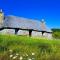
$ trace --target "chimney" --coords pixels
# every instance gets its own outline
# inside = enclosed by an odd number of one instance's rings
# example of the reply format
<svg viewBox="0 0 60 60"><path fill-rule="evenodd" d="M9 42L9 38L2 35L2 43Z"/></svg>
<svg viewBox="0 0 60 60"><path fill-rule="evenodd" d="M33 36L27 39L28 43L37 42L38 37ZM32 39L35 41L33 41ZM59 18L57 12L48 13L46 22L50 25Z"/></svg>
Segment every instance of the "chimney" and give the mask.
<svg viewBox="0 0 60 60"><path fill-rule="evenodd" d="M46 31L46 25L44 19L42 19L40 23L40 26L42 31Z"/></svg>
<svg viewBox="0 0 60 60"><path fill-rule="evenodd" d="M1 8L0 10L0 28L3 26L4 14Z"/></svg>

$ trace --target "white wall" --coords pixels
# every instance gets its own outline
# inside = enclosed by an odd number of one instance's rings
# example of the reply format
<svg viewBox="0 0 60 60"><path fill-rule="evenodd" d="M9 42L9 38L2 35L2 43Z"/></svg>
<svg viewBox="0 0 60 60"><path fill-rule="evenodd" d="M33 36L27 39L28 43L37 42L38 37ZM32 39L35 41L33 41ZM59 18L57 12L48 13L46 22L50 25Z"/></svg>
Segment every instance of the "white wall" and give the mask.
<svg viewBox="0 0 60 60"><path fill-rule="evenodd" d="M52 39L52 33L44 33L43 36L50 39L51 37Z"/></svg>
<svg viewBox="0 0 60 60"><path fill-rule="evenodd" d="M47 38L51 39L52 37L52 33L47 33Z"/></svg>
<svg viewBox="0 0 60 60"><path fill-rule="evenodd" d="M13 29L3 29L5 30L1 30L0 33L1 34L15 34L15 30ZM25 30L19 30L17 34L18 35L25 35L29 36L29 31ZM34 36L38 37L41 37L42 36L42 32L32 31L32 37L36 37ZM52 38L52 33L44 33L43 36L44 37L48 38Z"/></svg>
<svg viewBox="0 0 60 60"><path fill-rule="evenodd" d="M13 29L4 29L0 31L0 34L15 34L15 30Z"/></svg>
<svg viewBox="0 0 60 60"><path fill-rule="evenodd" d="M35 37L45 37L51 39L52 37L52 33L44 33L43 36L42 36L42 32L32 31L32 37L37 36Z"/></svg>
<svg viewBox="0 0 60 60"><path fill-rule="evenodd" d="M42 33L41 32L33 31L32 32L32 36L38 36L36 37L42 36Z"/></svg>
<svg viewBox="0 0 60 60"><path fill-rule="evenodd" d="M19 30L17 34L18 35L29 35L29 31L25 30Z"/></svg>

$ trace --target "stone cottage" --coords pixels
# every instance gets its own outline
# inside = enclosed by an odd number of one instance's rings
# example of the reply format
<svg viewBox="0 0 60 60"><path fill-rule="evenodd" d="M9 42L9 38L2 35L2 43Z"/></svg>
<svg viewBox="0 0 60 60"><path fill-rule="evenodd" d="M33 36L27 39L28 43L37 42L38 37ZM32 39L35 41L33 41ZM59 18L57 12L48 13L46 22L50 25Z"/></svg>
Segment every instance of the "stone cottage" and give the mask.
<svg viewBox="0 0 60 60"><path fill-rule="evenodd" d="M4 13L1 9L0 11L0 33L5 34L14 34L21 35L34 36L40 37L41 36L48 37L52 37L52 32L49 28L48 30L45 23L43 18L41 21L37 20L36 20L25 18L14 16L12 15L4 16Z"/></svg>

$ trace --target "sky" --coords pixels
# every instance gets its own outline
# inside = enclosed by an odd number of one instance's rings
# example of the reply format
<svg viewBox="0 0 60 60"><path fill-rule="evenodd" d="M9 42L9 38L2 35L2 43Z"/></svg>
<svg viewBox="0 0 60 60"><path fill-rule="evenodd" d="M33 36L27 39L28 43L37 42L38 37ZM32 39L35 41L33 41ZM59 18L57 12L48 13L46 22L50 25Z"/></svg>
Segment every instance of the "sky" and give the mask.
<svg viewBox="0 0 60 60"><path fill-rule="evenodd" d="M31 19L36 19L41 21L41 19L44 19L46 23L46 25L50 28L60 28L60 0L0 0L0 9L2 9L5 15L12 15L16 16L23 17Z"/></svg>

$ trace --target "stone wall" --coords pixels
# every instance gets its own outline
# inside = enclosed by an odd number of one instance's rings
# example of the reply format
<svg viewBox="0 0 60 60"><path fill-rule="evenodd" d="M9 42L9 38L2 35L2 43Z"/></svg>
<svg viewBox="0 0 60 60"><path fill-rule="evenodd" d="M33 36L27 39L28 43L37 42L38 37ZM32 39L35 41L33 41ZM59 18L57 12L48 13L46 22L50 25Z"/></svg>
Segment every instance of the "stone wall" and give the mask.
<svg viewBox="0 0 60 60"><path fill-rule="evenodd" d="M18 35L25 35L29 36L29 31L25 30L19 30L17 34Z"/></svg>
<svg viewBox="0 0 60 60"><path fill-rule="evenodd" d="M0 31L0 34L15 34L15 30L13 29L4 29Z"/></svg>
<svg viewBox="0 0 60 60"><path fill-rule="evenodd" d="M41 37L52 38L52 33L44 33L42 37L42 32L32 31L32 32L31 36L34 37ZM0 33L1 34L15 34L15 30L13 29L3 29L5 30L1 30ZM25 30L19 30L17 34L18 35L24 35L29 36L29 31Z"/></svg>
<svg viewBox="0 0 60 60"><path fill-rule="evenodd" d="M37 37L42 36L42 33L41 32L33 31L32 32L32 37L37 36Z"/></svg>
<svg viewBox="0 0 60 60"><path fill-rule="evenodd" d="M42 32L32 31L32 37L39 37L43 37L51 39L52 37L52 33L44 33L43 36L42 36Z"/></svg>

